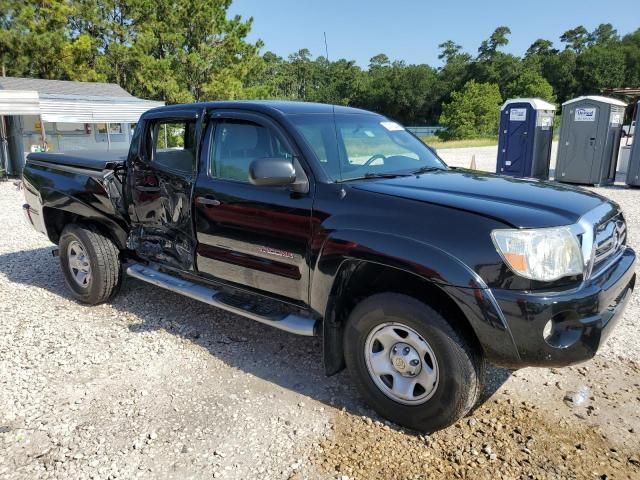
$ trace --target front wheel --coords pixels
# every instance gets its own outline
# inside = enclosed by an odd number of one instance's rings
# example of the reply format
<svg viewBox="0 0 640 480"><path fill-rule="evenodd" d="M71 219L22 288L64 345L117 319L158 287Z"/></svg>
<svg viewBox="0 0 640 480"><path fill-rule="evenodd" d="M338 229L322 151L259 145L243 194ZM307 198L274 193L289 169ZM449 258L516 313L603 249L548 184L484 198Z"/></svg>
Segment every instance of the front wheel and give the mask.
<svg viewBox="0 0 640 480"><path fill-rule="evenodd" d="M113 242L94 227L74 224L70 224L65 227L60 237L59 245L60 261L66 284L75 299L83 303L95 305L106 301L114 295L120 284L121 272L118 248Z"/></svg>
<svg viewBox="0 0 640 480"><path fill-rule="evenodd" d="M364 300L354 308L347 322L344 338L345 361L358 389L368 403L381 415L396 423L421 432L433 432L453 424L473 407L481 392L484 374L484 357L434 309L414 298L394 293L375 294Z"/></svg>

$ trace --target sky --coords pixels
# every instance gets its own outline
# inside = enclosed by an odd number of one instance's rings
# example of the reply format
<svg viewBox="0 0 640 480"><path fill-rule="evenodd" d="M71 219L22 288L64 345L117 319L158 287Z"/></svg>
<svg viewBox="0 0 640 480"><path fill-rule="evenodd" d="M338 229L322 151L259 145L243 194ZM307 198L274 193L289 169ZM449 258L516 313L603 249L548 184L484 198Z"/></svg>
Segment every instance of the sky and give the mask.
<svg viewBox="0 0 640 480"><path fill-rule="evenodd" d="M539 38L552 39L560 49L559 37L563 32L582 24L590 31L601 23L611 23L621 35L640 29L640 13L624 6L634 4L609 0L502 1L444 0L435 1L403 0L234 0L228 13L255 18L249 40L261 39L265 45L262 52L271 51L284 57L302 48L308 48L314 57L325 54L323 31L327 34L328 53L331 60L342 58L356 61L359 66L366 67L370 58L379 53L385 53L393 60L404 60L408 63L426 63L433 66L439 66L437 45L450 39L461 45L465 51L475 55L482 40L487 39L497 26L506 25L511 29L510 44L503 50L518 55L523 55L529 45Z"/></svg>

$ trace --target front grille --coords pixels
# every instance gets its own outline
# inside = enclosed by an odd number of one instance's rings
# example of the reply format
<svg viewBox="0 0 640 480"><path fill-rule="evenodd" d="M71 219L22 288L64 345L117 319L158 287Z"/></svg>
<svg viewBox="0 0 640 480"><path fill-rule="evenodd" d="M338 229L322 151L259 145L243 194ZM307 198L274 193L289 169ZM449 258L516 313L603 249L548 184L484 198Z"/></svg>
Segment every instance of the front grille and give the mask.
<svg viewBox="0 0 640 480"><path fill-rule="evenodd" d="M594 267L596 268L621 249L626 243L627 231L625 222L622 213L597 226L595 231L594 254Z"/></svg>

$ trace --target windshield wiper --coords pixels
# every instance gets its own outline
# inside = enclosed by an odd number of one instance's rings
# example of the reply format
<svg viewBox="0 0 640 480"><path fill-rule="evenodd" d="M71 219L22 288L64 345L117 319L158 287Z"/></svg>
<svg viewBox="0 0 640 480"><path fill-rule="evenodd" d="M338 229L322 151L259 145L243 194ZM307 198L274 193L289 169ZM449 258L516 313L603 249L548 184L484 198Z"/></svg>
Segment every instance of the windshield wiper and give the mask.
<svg viewBox="0 0 640 480"><path fill-rule="evenodd" d="M369 179L390 178L402 177L406 176L410 176L413 174L405 173L394 173L372 172L365 172L362 176L358 177L347 178L337 181L337 183L352 181L357 180Z"/></svg>
<svg viewBox="0 0 640 480"><path fill-rule="evenodd" d="M431 171L444 170L444 169L440 167L430 166L424 166L412 172L413 175L417 175L419 174L431 172Z"/></svg>
<svg viewBox="0 0 640 480"><path fill-rule="evenodd" d="M389 173L377 172L366 172L363 176L362 178L393 178L403 176L407 176L410 174L397 173L393 173L387 172Z"/></svg>

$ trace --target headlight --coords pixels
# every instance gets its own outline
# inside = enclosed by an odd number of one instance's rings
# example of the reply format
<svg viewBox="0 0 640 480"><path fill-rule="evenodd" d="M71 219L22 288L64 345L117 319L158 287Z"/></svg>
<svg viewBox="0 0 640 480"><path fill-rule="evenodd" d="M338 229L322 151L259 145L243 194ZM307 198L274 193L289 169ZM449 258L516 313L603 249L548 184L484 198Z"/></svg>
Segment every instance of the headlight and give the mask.
<svg viewBox="0 0 640 480"><path fill-rule="evenodd" d="M568 227L556 227L552 228L532 229L506 229L494 230L491 234L495 247L509 267L517 274L533 280L544 281L552 281L566 276L582 274L584 270L583 258L580 245L576 237Z"/></svg>

